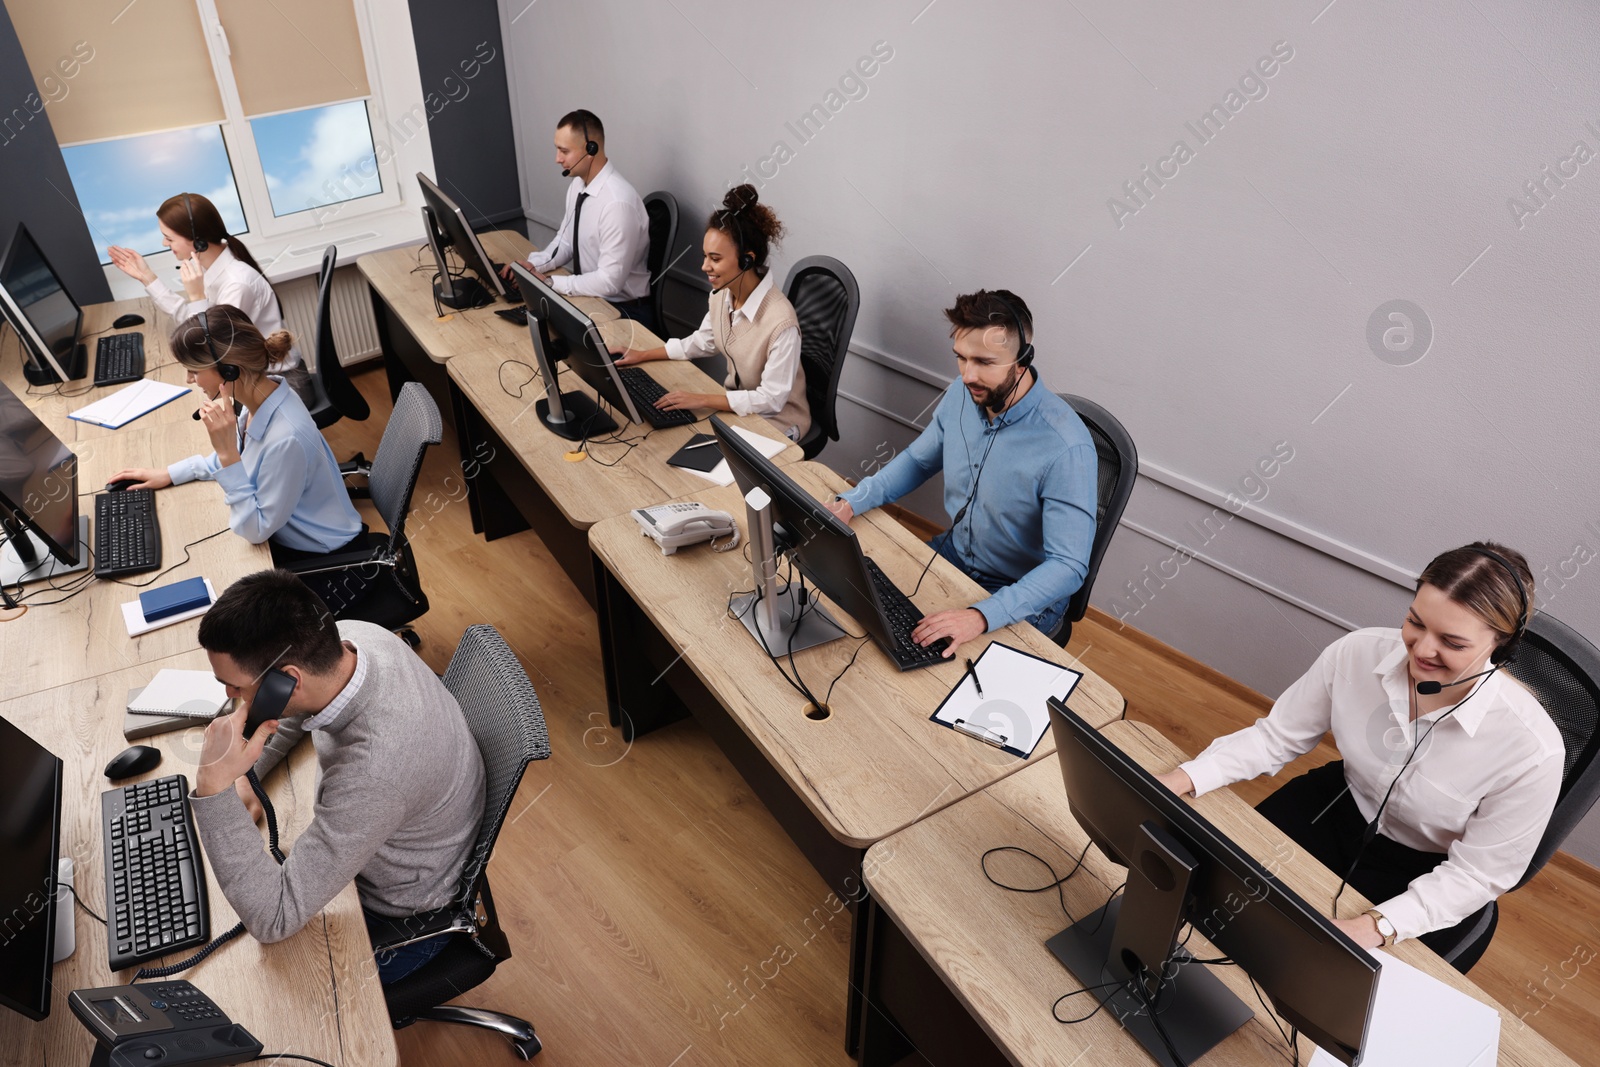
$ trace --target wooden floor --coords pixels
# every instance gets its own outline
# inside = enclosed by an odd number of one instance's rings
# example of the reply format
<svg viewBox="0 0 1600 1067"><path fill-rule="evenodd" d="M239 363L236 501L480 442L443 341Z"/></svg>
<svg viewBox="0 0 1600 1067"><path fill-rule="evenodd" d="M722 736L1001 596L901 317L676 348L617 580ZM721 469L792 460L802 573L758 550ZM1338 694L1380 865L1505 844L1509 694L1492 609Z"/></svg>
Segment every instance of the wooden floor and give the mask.
<svg viewBox="0 0 1600 1067"><path fill-rule="evenodd" d="M487 544L471 533L457 450L447 428L446 443L429 454L408 523L432 610L416 623L427 663L441 671L466 625L492 622L517 653L537 687L551 732L554 758L531 766L496 849L490 879L515 956L460 1002L519 1014L534 1023L546 1046L536 1062L549 1066L847 1065L843 1044L849 912L837 911L827 888L707 736L691 722L678 723L625 747L608 727L594 614L531 531ZM1600 874L1579 862L1555 862L1525 888L1505 899L1495 943L1471 977L1580 1063L1600 1065L1593 1029L1600 1003ZM1265 699L1102 615L1079 623L1070 648L1128 697L1130 717L1154 723L1186 750L1198 751L1211 737L1245 724L1268 707ZM502 1037L425 1022L397 1035L405 1065L482 1067L516 1061ZM327 432L337 455L373 454L390 404L380 369L356 376L375 413L365 424L340 423ZM1261 780L1235 787L1254 803L1274 784ZM1308 767L1332 757L1327 744L1301 761ZM1041 990L1041 1012L1056 994Z"/></svg>

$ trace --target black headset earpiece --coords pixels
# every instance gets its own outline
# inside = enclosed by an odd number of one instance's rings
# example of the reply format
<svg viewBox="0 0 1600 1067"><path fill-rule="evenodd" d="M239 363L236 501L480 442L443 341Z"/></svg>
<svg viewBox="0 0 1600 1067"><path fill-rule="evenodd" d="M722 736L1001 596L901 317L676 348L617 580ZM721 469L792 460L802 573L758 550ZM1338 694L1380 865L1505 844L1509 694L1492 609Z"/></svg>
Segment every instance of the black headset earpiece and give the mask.
<svg viewBox="0 0 1600 1067"><path fill-rule="evenodd" d="M588 156L593 157L598 155L600 151L600 147L598 143L590 137L585 120L583 124L583 131L585 138L585 150Z"/></svg>
<svg viewBox="0 0 1600 1067"><path fill-rule="evenodd" d="M216 352L208 327L208 311L200 313L197 317L200 321L203 337L207 350L220 377L226 382L236 382L240 376L240 368L234 364L223 362Z"/></svg>
<svg viewBox="0 0 1600 1067"><path fill-rule="evenodd" d="M1529 605L1525 586L1515 567L1505 557L1494 551L1474 546L1468 546L1469 550L1492 560L1501 566L1511 578L1517 590L1519 598L1519 616L1514 633L1510 639L1495 649L1490 656L1490 663L1500 664L1510 659L1527 627L1529 620Z"/></svg>
<svg viewBox="0 0 1600 1067"><path fill-rule="evenodd" d="M198 235L190 201L190 194L184 193L184 200L191 230L191 237L194 253L200 253L206 251L209 246L209 242Z"/></svg>
<svg viewBox="0 0 1600 1067"><path fill-rule="evenodd" d="M1012 315L1019 339L1019 350L1016 362L1018 376L1010 386L999 392L992 391L987 399L981 406L996 415L1001 411L1019 383L1021 374L1027 371L1034 357L1034 346L1027 338L1023 320L1020 310L1011 300L1000 298Z"/></svg>

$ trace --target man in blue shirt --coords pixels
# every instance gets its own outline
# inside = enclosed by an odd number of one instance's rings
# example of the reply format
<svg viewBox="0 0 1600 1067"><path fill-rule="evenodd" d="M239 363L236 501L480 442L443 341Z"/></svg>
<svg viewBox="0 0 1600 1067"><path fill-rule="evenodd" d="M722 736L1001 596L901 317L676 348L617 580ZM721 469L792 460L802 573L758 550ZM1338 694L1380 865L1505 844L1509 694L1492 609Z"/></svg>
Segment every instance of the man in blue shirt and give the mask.
<svg viewBox="0 0 1600 1067"><path fill-rule="evenodd" d="M1039 384L1033 358L1031 315L1021 298L1006 290L982 290L959 297L947 311L960 377L944 392L926 429L901 455L828 506L843 520L902 497L942 470L950 529L935 538L931 546L992 594L970 607L927 615L911 634L921 646L949 637L945 657L953 657L960 644L1021 619L1050 634L1059 626L1070 598L1085 579L1095 529L1098 456L1087 429L1070 406Z"/></svg>

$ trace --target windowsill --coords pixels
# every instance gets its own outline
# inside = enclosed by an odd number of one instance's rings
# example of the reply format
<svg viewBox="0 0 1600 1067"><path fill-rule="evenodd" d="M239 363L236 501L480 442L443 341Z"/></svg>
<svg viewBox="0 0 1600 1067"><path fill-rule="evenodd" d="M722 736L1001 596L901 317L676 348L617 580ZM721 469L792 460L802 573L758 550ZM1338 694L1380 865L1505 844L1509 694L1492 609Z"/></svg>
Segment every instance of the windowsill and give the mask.
<svg viewBox="0 0 1600 1067"><path fill-rule="evenodd" d="M340 264L349 265L362 255L421 242L425 237L418 206L404 203L384 210L345 219L333 218L320 226L273 238L262 238L249 234L241 235L253 257L261 264L269 281L276 284L318 272L324 250L330 245L337 245ZM112 265L102 267L115 300L132 299L146 295L144 286ZM172 289L178 289L177 260L173 253L166 251L145 257L148 264Z"/></svg>

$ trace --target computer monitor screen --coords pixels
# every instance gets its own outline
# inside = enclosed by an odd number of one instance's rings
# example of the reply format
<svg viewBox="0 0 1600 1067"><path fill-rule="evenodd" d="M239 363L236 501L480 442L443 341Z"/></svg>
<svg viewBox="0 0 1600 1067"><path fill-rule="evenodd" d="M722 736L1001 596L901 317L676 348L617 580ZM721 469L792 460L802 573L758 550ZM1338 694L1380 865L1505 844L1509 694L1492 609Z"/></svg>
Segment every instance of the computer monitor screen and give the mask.
<svg viewBox="0 0 1600 1067"><path fill-rule="evenodd" d="M0 520L15 540L24 526L36 534L55 557L68 565L79 562L79 520L76 457L9 388L0 383ZM7 545L8 550L17 551L18 545Z"/></svg>
<svg viewBox="0 0 1600 1067"><path fill-rule="evenodd" d="M1281 1016L1341 1062L1356 1063L1362 1048L1379 976L1379 964L1311 905L1061 701L1049 700L1053 732L1073 817L1108 858L1129 868L1127 887L1112 922L1099 923L1101 963L1087 978L1069 958L1073 931L1086 931L1099 912L1052 939L1051 948L1084 984L1128 977L1130 952L1148 974L1173 975L1169 960L1175 934L1185 920L1255 980ZM1181 976L1167 981L1176 993L1170 1005L1159 991L1154 999L1170 1038L1187 1027L1180 995L1207 975L1191 975L1197 964L1185 964ZM1193 868L1172 882L1174 854ZM1224 1010L1212 1006L1206 1013L1218 1017Z"/></svg>
<svg viewBox="0 0 1600 1067"><path fill-rule="evenodd" d="M41 367L42 354L33 350L41 348L63 366L72 362L79 340L83 314L24 225L20 223L0 262L0 286L5 290L6 299L0 302L35 364Z"/></svg>
<svg viewBox="0 0 1600 1067"><path fill-rule="evenodd" d="M802 573L830 599L859 622L883 649L895 648L895 637L885 622L854 531L715 415L710 421L719 446L742 493L761 487L775 503L775 536L779 549L789 551Z"/></svg>
<svg viewBox="0 0 1600 1067"><path fill-rule="evenodd" d="M436 226L447 247L453 248L467 269L477 275L483 286L498 297L506 298L506 288L494 269L493 262L486 253L462 210L431 180L420 171L417 176L425 202L432 216L432 225ZM441 261L438 266L442 275L448 275L447 265Z"/></svg>
<svg viewBox="0 0 1600 1067"><path fill-rule="evenodd" d="M63 785L63 762L6 719L0 718L0 865L0 1004L33 1019L44 1019L50 1011L50 980L56 920L56 870L59 852Z"/></svg>
<svg viewBox="0 0 1600 1067"><path fill-rule="evenodd" d="M596 325L591 318L530 272L518 266L515 272L529 313L549 326L569 366L604 400L634 423L643 422L640 414L616 374L613 358Z"/></svg>

